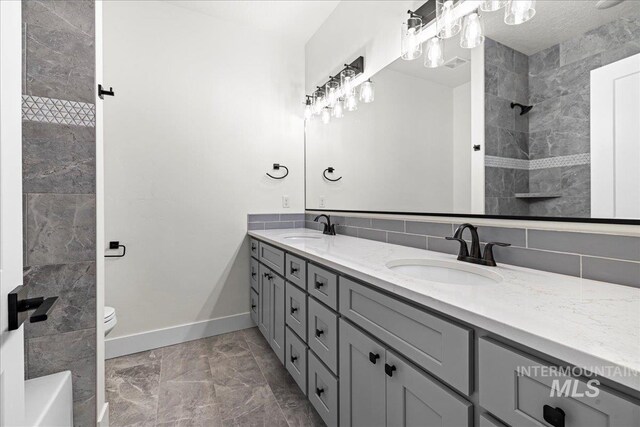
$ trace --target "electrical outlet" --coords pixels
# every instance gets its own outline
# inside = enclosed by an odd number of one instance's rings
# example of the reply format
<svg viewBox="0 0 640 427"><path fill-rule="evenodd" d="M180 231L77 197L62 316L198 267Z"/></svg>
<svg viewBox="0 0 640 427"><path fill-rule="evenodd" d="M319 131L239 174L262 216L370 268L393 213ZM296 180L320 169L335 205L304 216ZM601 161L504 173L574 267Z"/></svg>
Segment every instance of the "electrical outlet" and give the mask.
<svg viewBox="0 0 640 427"><path fill-rule="evenodd" d="M319 207L321 208L325 208L326 204L325 196L320 196L319 203Z"/></svg>
<svg viewBox="0 0 640 427"><path fill-rule="evenodd" d="M285 208L289 208L290 206L289 200L289 196L287 195L283 195L282 198L282 207Z"/></svg>

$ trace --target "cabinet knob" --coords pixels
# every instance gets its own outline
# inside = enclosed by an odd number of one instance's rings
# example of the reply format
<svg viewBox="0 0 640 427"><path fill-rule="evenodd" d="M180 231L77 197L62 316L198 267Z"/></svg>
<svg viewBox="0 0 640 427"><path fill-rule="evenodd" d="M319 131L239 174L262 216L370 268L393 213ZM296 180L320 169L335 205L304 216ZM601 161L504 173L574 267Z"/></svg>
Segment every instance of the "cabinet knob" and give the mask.
<svg viewBox="0 0 640 427"><path fill-rule="evenodd" d="M296 356L291 356L290 359L292 363L296 363L294 362L299 358Z"/></svg>
<svg viewBox="0 0 640 427"><path fill-rule="evenodd" d="M318 289L319 289L324 286L324 283L319 281L316 281L315 284L315 288Z"/></svg>
<svg viewBox="0 0 640 427"><path fill-rule="evenodd" d="M390 377L394 376L393 375L393 372L397 370L396 369L395 365L393 365L385 364L385 373Z"/></svg>
<svg viewBox="0 0 640 427"><path fill-rule="evenodd" d="M252 277L255 277L256 276L256 272L252 271L251 274Z"/></svg>
<svg viewBox="0 0 640 427"><path fill-rule="evenodd" d="M379 360L380 356L379 354L375 354L372 352L370 352L369 355L369 359L371 363L376 364L378 358Z"/></svg>
<svg viewBox="0 0 640 427"><path fill-rule="evenodd" d="M316 388L316 394L319 398L324 392L324 388Z"/></svg>
<svg viewBox="0 0 640 427"><path fill-rule="evenodd" d="M315 334L316 337L320 337L323 333L324 335L324 331L320 329L316 329Z"/></svg>
<svg viewBox="0 0 640 427"><path fill-rule="evenodd" d="M295 307L292 306L290 310L291 314L293 314L299 310L297 309L299 308Z"/></svg>
<svg viewBox="0 0 640 427"><path fill-rule="evenodd" d="M292 266L291 265L290 272L292 274L294 274L299 271L299 268Z"/></svg>
<svg viewBox="0 0 640 427"><path fill-rule="evenodd" d="M256 248L257 248L255 244L252 244L251 247L252 251L256 250Z"/></svg>
<svg viewBox="0 0 640 427"><path fill-rule="evenodd" d="M252 304L251 307L253 309L257 308L256 307L256 304Z"/></svg>
<svg viewBox="0 0 640 427"><path fill-rule="evenodd" d="M562 409L558 407L554 408L548 405L543 405L543 416L544 420L554 427L565 427L565 413Z"/></svg>

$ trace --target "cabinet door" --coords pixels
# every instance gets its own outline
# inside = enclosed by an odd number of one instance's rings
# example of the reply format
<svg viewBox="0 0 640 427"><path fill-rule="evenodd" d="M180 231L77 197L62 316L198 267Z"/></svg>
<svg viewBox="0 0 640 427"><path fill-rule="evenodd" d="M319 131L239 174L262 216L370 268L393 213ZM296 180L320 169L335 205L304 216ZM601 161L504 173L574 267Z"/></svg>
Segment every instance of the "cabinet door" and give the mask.
<svg viewBox="0 0 640 427"><path fill-rule="evenodd" d="M269 277L275 276L270 270L261 264L259 265L259 296L258 319L258 325L259 329L265 338L269 343L270 315L270 282Z"/></svg>
<svg viewBox="0 0 640 427"><path fill-rule="evenodd" d="M250 260L250 283L252 288L257 292L259 292L259 263L256 259L252 258Z"/></svg>
<svg viewBox="0 0 640 427"><path fill-rule="evenodd" d="M269 343L280 361L284 364L285 346L285 282L283 278L273 274L270 283L270 321L270 334Z"/></svg>
<svg viewBox="0 0 640 427"><path fill-rule="evenodd" d="M433 379L412 366L391 351L387 350L386 355L385 374L386 372L387 425L395 427L414 426L427 427L438 426L467 427L471 425L473 405Z"/></svg>
<svg viewBox="0 0 640 427"><path fill-rule="evenodd" d="M340 381L340 426L348 426L376 427L385 425L385 377L384 366L385 348L342 319L339 322L340 338L340 352L339 359L341 376Z"/></svg>
<svg viewBox="0 0 640 427"><path fill-rule="evenodd" d="M259 295L254 289L250 289L250 315L251 319L255 322L256 326L258 324L259 314Z"/></svg>

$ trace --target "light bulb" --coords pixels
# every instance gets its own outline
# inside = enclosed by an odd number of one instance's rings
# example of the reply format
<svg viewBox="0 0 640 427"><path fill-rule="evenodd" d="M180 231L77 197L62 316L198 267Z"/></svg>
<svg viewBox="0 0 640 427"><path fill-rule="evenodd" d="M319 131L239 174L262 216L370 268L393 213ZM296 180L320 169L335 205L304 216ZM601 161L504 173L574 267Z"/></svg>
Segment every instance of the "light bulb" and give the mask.
<svg viewBox="0 0 640 427"><path fill-rule="evenodd" d="M331 119L331 108L329 107L324 107L322 110L321 118L323 123L326 124L330 123Z"/></svg>
<svg viewBox="0 0 640 427"><path fill-rule="evenodd" d="M493 12L498 10L505 6L507 4L507 0L484 0L479 9L485 12Z"/></svg>
<svg viewBox="0 0 640 427"><path fill-rule="evenodd" d="M461 36L460 45L463 48L467 48L469 49L474 48L482 44L484 40L482 21L480 17L477 13L473 12L464 18Z"/></svg>
<svg viewBox="0 0 640 427"><path fill-rule="evenodd" d="M350 68L347 68L340 73L340 83L341 87L342 95L346 95L353 90L353 84L356 74L354 70Z"/></svg>
<svg viewBox="0 0 640 427"><path fill-rule="evenodd" d="M375 91L373 83L370 79L362 83L360 90L360 100L364 102L365 103L370 103L374 101L375 95Z"/></svg>
<svg viewBox="0 0 640 427"><path fill-rule="evenodd" d="M325 86L326 90L325 95L326 102L329 107L333 108L339 96L339 83L332 79Z"/></svg>
<svg viewBox="0 0 640 427"><path fill-rule="evenodd" d="M424 66L428 68L435 68L441 66L444 62L444 46L443 40L437 37L434 37L426 41L425 49L425 53Z"/></svg>
<svg viewBox="0 0 640 427"><path fill-rule="evenodd" d="M314 114L320 114L325 105L325 100L324 96L323 91L319 90L315 93L314 99L315 97L314 108Z"/></svg>
<svg viewBox="0 0 640 427"><path fill-rule="evenodd" d="M313 107L310 102L311 101L307 101L307 104L305 105L304 114L305 120L308 120L312 118L313 114Z"/></svg>
<svg viewBox="0 0 640 427"><path fill-rule="evenodd" d="M535 0L509 0L506 7L505 12L504 22L509 25L519 25L533 18L536 12L535 7Z"/></svg>
<svg viewBox="0 0 640 427"><path fill-rule="evenodd" d="M356 111L358 108L358 102L355 93L355 89L354 91L346 96L345 100L345 104L344 106L347 111Z"/></svg>
<svg viewBox="0 0 640 427"><path fill-rule="evenodd" d="M454 11L454 0L437 0L436 6L438 35L444 39L452 37L459 33L461 27L459 18L456 18Z"/></svg>
<svg viewBox="0 0 640 427"><path fill-rule="evenodd" d="M412 16L402 25L401 50L401 58L405 60L413 60L418 58L422 53L422 45L419 41L418 35L422 27L422 18Z"/></svg>
<svg viewBox="0 0 640 427"><path fill-rule="evenodd" d="M344 117L344 110L343 105L344 101L341 97L340 99L338 99L333 109L332 114L333 112L333 117L338 119Z"/></svg>

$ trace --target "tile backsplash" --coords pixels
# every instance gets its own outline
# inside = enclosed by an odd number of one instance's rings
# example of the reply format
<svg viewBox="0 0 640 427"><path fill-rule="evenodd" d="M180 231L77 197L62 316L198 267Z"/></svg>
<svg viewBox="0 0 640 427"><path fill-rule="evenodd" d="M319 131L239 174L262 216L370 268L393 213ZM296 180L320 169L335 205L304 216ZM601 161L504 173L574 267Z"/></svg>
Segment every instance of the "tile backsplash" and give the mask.
<svg viewBox="0 0 640 427"><path fill-rule="evenodd" d="M248 230L282 229L291 228L305 228L305 213L291 213L281 214L275 213L273 214L248 214L248 222L247 224Z"/></svg>
<svg viewBox="0 0 640 427"><path fill-rule="evenodd" d="M479 226L478 231L481 242L485 243L497 241L512 244L509 248L494 247L494 251L497 262L590 279L604 281L636 287L640 287L640 237L609 234L547 230L525 227ZM338 234L446 253L457 254L459 243L446 240L445 236L451 236L460 222L450 218L440 222L412 220L389 219L361 216L355 217L331 215L332 222L336 224L336 230ZM320 230L320 225L312 220L317 214L306 213L305 228Z"/></svg>

